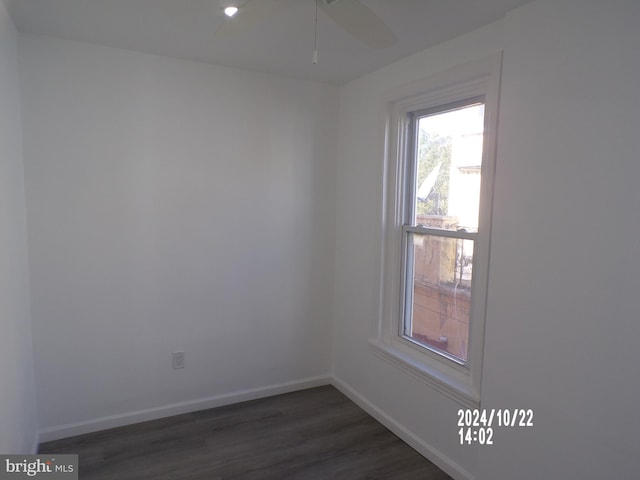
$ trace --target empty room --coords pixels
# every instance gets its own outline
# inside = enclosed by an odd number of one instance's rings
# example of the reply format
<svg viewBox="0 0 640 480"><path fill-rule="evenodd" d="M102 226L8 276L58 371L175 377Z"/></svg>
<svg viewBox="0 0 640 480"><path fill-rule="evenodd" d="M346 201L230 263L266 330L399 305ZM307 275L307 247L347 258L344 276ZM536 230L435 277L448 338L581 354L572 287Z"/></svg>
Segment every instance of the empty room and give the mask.
<svg viewBox="0 0 640 480"><path fill-rule="evenodd" d="M510 480L636 478L640 473L639 400L640 288L640 144L640 2L627 0L0 0L0 478L165 479L339 479Z"/></svg>

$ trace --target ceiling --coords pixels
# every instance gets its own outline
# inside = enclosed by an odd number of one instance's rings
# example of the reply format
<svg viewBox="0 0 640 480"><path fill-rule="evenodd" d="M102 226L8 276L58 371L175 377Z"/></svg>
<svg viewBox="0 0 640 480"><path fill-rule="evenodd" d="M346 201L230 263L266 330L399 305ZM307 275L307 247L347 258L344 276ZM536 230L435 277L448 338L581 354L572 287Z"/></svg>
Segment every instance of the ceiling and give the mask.
<svg viewBox="0 0 640 480"><path fill-rule="evenodd" d="M232 35L215 34L227 20L222 11L223 7L233 3L242 6L246 0L106 0L4 0L19 30L24 33L57 37L155 54L339 84L346 82L406 56L497 20L510 10L531 0L360 0L381 18L399 39L393 46L380 50L373 49L346 33L320 9L318 13L318 64L312 64L314 34L315 0L277 0L278 8L242 32Z"/></svg>

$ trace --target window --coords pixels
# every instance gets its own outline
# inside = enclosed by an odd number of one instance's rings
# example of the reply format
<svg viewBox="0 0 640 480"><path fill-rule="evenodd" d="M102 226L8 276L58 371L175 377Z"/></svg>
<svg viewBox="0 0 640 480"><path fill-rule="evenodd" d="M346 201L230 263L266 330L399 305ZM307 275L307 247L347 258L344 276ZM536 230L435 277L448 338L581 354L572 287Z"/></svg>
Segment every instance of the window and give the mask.
<svg viewBox="0 0 640 480"><path fill-rule="evenodd" d="M474 249L478 234L478 221L480 200L484 122L484 98L478 98L427 110L409 113L411 147L407 153L404 203L405 219L403 223L404 268L403 289L405 304L403 309L401 335L420 345L463 365L467 363L471 299L473 292L473 267Z"/></svg>
<svg viewBox="0 0 640 480"><path fill-rule="evenodd" d="M494 168L497 106L501 57L495 56L460 67L390 94L385 136L389 139L386 157L385 194L385 237L381 275L382 297L377 337L370 342L383 357L463 404L477 407L479 399L483 346L489 251L490 217Z"/></svg>

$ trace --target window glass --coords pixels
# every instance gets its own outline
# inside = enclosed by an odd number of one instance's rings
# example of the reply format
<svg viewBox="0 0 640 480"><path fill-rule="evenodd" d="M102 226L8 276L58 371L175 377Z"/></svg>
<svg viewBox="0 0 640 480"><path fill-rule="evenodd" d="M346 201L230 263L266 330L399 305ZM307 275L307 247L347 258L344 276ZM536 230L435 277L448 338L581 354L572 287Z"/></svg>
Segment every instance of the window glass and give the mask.
<svg viewBox="0 0 640 480"><path fill-rule="evenodd" d="M471 285L473 269L474 240L460 239L420 234L409 234L409 256L410 260L407 293L408 308L405 323L404 335L422 345L440 350L463 362L467 360L470 315Z"/></svg>
<svg viewBox="0 0 640 480"><path fill-rule="evenodd" d="M415 173L414 224L451 230L477 231L480 193L484 122L484 104L476 104L452 110L418 117L416 121Z"/></svg>
<svg viewBox="0 0 640 480"><path fill-rule="evenodd" d="M468 344L471 318L472 282L474 246L478 231L484 128L484 103L469 101L459 107L413 113L414 148L407 166L411 179L409 183L412 187L407 199L411 223L405 226L406 256L405 275L405 303L402 335L418 344L435 351L459 363L465 364L468 356Z"/></svg>

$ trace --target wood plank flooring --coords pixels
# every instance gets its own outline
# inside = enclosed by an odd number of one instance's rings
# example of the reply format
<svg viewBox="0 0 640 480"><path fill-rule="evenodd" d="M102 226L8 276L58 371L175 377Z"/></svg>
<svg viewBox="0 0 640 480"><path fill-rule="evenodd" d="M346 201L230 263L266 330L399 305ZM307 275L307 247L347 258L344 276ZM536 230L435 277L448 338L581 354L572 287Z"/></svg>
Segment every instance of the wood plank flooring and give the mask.
<svg viewBox="0 0 640 480"><path fill-rule="evenodd" d="M186 414L41 444L40 453L78 453L80 480L282 480L286 479L307 480L341 479L450 480L448 476L402 441L333 387L325 386L218 408Z"/></svg>

